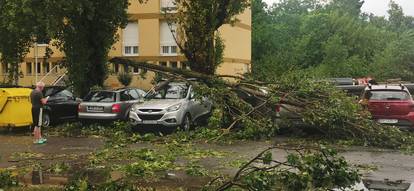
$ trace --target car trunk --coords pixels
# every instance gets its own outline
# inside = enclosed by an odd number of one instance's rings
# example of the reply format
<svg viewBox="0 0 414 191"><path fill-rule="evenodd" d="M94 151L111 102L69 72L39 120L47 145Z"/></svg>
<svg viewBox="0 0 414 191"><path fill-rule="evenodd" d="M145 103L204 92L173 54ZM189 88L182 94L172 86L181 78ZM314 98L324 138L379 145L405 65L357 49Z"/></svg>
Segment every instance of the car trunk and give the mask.
<svg viewBox="0 0 414 191"><path fill-rule="evenodd" d="M377 116L391 116L402 115L406 115L413 110L414 103L411 101L406 100L400 101L394 101L374 100L370 100L369 103L368 107L371 113L374 117Z"/></svg>

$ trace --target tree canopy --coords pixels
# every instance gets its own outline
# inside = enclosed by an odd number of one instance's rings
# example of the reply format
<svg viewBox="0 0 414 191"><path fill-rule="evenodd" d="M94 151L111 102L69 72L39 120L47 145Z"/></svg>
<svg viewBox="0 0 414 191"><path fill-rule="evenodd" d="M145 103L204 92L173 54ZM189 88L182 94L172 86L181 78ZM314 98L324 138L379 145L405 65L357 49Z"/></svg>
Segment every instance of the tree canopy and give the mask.
<svg viewBox="0 0 414 191"><path fill-rule="evenodd" d="M178 25L181 39L176 39L178 46L187 59L192 70L206 74L214 74L219 64L221 63L224 46L217 30L223 25L238 22L235 16L243 12L250 4L250 0L190 0L175 0L175 4L179 7L177 13L168 19Z"/></svg>
<svg viewBox="0 0 414 191"><path fill-rule="evenodd" d="M373 76L381 80L388 78L401 78L408 81L414 81L412 67L414 52L412 48L413 17L405 15L401 7L391 0L389 7L389 18L382 17L361 12L361 8L364 2L359 0L346 1L342 0L335 0L325 4L315 0L284 0L269 7L261 0L253 0L253 74L259 79L264 79L273 76L279 76L291 72L306 71L320 78L329 77L352 77Z"/></svg>

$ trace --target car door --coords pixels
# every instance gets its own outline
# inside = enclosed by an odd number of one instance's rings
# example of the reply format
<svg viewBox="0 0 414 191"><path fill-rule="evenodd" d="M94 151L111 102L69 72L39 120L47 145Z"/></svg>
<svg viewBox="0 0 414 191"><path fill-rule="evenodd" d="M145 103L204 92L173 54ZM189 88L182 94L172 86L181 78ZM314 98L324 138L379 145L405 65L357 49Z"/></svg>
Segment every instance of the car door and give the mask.
<svg viewBox="0 0 414 191"><path fill-rule="evenodd" d="M66 118L77 118L78 111L78 107L80 103L80 100L77 99L73 94L73 93L68 90L63 90L62 93L65 98L66 101L64 103L65 106L64 107L66 110L63 115Z"/></svg>
<svg viewBox="0 0 414 191"><path fill-rule="evenodd" d="M55 99L54 104L55 109L54 112L57 112L60 118L64 119L75 118L77 117L77 111L79 102L76 99L71 92L67 90L64 90L54 95Z"/></svg>
<svg viewBox="0 0 414 191"><path fill-rule="evenodd" d="M202 99L201 101L200 98L196 98L195 93L192 87L190 87L189 92L190 90L189 101L189 107L191 111L192 112L190 112L193 118L194 119L199 118L203 111Z"/></svg>
<svg viewBox="0 0 414 191"><path fill-rule="evenodd" d="M50 117L54 118L53 119L53 120L57 119L61 119L62 117L63 109L61 105L62 99L59 95L55 94L55 95L50 96L47 103L44 108L44 111L49 113Z"/></svg>

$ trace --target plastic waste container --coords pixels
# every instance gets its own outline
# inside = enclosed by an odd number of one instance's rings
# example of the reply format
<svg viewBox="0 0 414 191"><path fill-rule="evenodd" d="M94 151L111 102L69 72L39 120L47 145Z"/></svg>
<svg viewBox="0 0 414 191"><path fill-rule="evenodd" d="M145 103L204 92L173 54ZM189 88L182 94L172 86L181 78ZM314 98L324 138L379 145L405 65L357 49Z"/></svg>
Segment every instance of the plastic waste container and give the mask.
<svg viewBox="0 0 414 191"><path fill-rule="evenodd" d="M32 90L28 88L0 88L0 127L6 127L10 128L15 127L23 127L32 125L31 107L30 94Z"/></svg>

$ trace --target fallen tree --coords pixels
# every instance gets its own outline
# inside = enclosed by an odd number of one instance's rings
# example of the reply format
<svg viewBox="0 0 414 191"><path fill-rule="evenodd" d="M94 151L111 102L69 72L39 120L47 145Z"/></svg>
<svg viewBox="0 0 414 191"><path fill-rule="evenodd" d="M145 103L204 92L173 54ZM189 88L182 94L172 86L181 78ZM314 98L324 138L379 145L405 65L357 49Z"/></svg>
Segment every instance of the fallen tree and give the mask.
<svg viewBox="0 0 414 191"><path fill-rule="evenodd" d="M224 133L234 132L242 138L255 138L270 137L276 134L280 124L273 121L278 117L274 109L282 106L287 110L291 109L303 124L298 128L309 135L330 140L342 140L353 141L362 145L390 148L398 148L411 149L414 139L409 133L402 132L396 128L383 126L372 121L369 113L357 103L354 98L349 97L343 92L328 82L318 81L300 74L285 75L276 81L261 82L240 77L208 75L188 70L183 70L175 68L169 68L144 62L138 62L121 58L113 58L110 62L142 68L142 69L159 73L170 78L185 80L189 78L197 78L201 83L195 84L198 95L210 98L215 104L217 112L213 112L213 121L220 121L214 126L224 128ZM230 81L223 79L230 77L237 80ZM292 125L287 121L287 126Z"/></svg>
<svg viewBox="0 0 414 191"><path fill-rule="evenodd" d="M331 149L323 147L311 150L300 148L294 149L274 146L263 151L246 163L242 165L232 178L226 179L219 177L212 180L203 190L225 191L233 188L245 190L334 190L332 189L344 190L353 186L361 179L357 170L351 168L343 157L338 156L337 152ZM284 150L288 153L285 161L281 161L276 159L272 156L272 152L278 149Z"/></svg>

